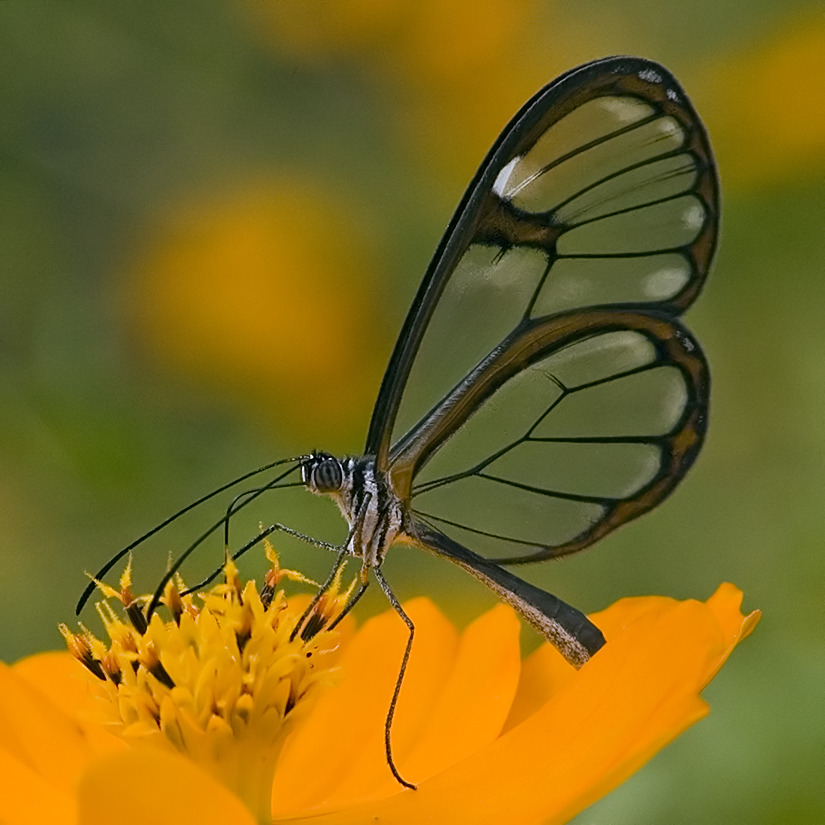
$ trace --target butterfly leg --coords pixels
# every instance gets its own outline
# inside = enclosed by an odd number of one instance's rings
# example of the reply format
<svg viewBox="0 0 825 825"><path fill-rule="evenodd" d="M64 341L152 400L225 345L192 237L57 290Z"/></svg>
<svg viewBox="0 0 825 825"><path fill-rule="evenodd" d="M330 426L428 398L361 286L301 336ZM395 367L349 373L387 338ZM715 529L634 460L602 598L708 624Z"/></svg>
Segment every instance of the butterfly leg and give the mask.
<svg viewBox="0 0 825 825"><path fill-rule="evenodd" d="M318 547L336 552L340 549L337 545L333 545L302 533L280 523L275 523L264 529L252 539L238 549L230 557L227 550L227 557L235 561L274 532L282 532ZM225 569L223 564L217 568L205 579L184 591L183 595L187 595L204 587L213 581Z"/></svg>
<svg viewBox="0 0 825 825"><path fill-rule="evenodd" d="M328 577L317 591L296 624L290 636L290 640L294 639L303 629L308 619L312 614L320 600L332 585L339 571L345 562L349 554L347 545L345 543L342 547L332 548L337 550L337 556Z"/></svg>
<svg viewBox="0 0 825 825"><path fill-rule="evenodd" d="M343 609L328 627L327 629L331 630L335 628L354 607L365 593L369 584L369 580L367 576L368 571L365 565L362 569L361 580L359 588L353 595Z"/></svg>
<svg viewBox="0 0 825 825"><path fill-rule="evenodd" d="M312 538L288 529L289 533L325 549L334 550L337 554L335 562L326 580L318 590L296 625L290 637L292 640L302 629L307 619L311 614L322 597L333 583L340 569L343 565L348 555L354 555L352 548L356 534L360 535L361 526L370 499L367 495L362 505L351 524L345 542L340 545L332 545ZM352 609L362 596L368 585L368 580L366 576L366 567L362 567L361 578L361 586L334 622L333 627Z"/></svg>
<svg viewBox="0 0 825 825"><path fill-rule="evenodd" d="M399 772L393 759L391 743L391 730L398 699L408 663L414 639L415 629L413 622L403 609L400 603L378 567L374 567L373 571L378 582L391 605L407 626L409 633L385 722L385 744L386 758L391 771L398 782L405 787L415 790L417 786L404 779Z"/></svg>

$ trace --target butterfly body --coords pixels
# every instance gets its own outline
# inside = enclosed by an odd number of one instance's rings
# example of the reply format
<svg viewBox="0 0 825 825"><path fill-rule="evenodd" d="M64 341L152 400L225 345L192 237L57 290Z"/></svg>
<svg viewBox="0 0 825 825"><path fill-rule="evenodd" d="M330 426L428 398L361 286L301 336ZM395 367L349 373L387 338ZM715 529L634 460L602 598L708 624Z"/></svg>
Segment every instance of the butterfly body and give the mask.
<svg viewBox="0 0 825 825"><path fill-rule="evenodd" d="M316 494L329 496L338 506L349 526L348 537L340 547L339 555L359 558L362 562L362 586L366 587L369 573L380 568L390 547L396 542L411 545L451 560L489 587L518 611L521 616L552 642L574 666L580 667L605 643L601 632L581 613L554 596L520 579L492 562L479 556L416 517L393 489L386 474L377 467L375 458L370 456L337 458L322 452L314 452L301 461L302 479L308 490Z"/></svg>
<svg viewBox="0 0 825 825"><path fill-rule="evenodd" d="M316 494L329 496L337 504L350 528L344 547L346 554L361 559L366 568L375 568L381 565L390 546L406 534L406 508L389 484L385 474L377 469L374 457L347 457L339 459L323 452L315 452L301 460L302 479L308 490Z"/></svg>

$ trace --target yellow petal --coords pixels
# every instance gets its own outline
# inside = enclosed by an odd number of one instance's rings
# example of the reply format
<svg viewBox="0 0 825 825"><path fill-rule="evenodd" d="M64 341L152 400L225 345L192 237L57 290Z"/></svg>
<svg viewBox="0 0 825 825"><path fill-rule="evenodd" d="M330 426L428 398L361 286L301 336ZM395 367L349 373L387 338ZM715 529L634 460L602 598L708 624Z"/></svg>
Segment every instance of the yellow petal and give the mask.
<svg viewBox="0 0 825 825"><path fill-rule="evenodd" d="M239 799L221 784L184 757L147 747L134 747L98 761L85 772L78 787L79 825L148 825L179 825L192 822L201 825L255 825L252 815Z"/></svg>
<svg viewBox="0 0 825 825"><path fill-rule="evenodd" d="M10 667L0 663L0 747L27 766L56 789L69 793L80 769L93 754L82 730L71 717L65 714L41 693L14 673Z"/></svg>
<svg viewBox="0 0 825 825"><path fill-rule="evenodd" d="M524 660L521 670L521 679L504 729L509 730L526 719L541 708L567 681L575 676L576 672L550 645L544 644Z"/></svg>
<svg viewBox="0 0 825 825"><path fill-rule="evenodd" d="M400 786L390 773L384 755L384 724L407 637L407 628L396 614L391 611L368 620L342 652L340 664L345 676L344 684L321 697L311 716L286 743L276 774L273 792L273 812L281 816L321 805L328 807L350 804L357 798L396 793ZM416 626L416 637L393 731L393 746L397 761L410 750L429 713L440 686L446 678L457 647L457 632L428 599L411 600L404 606Z"/></svg>
<svg viewBox="0 0 825 825"><path fill-rule="evenodd" d="M82 729L84 739L95 756L123 748L123 741L101 727L96 691L98 680L83 668L79 668L76 659L67 652L48 652L27 657L11 666L13 673L24 681L72 720L72 724Z"/></svg>
<svg viewBox="0 0 825 825"><path fill-rule="evenodd" d="M499 605L476 620L462 634L450 674L440 689L440 694L431 709L413 750L400 761L401 774L419 783L476 752L497 738L509 713L518 684L521 666L519 640L520 623L514 611L504 605Z"/></svg>
<svg viewBox="0 0 825 825"><path fill-rule="evenodd" d="M533 715L469 759L420 784L418 791L402 791L391 797L315 818L318 823L344 825L379 820L385 825L431 821L495 825L502 822L535 823L563 823L618 784L679 733L708 712L698 694L736 644L753 628L759 614L742 617L737 608L742 594L731 586L723 586L708 603L657 598L624 600L593 618L609 638L606 647L555 692L551 699Z"/></svg>
<svg viewBox="0 0 825 825"><path fill-rule="evenodd" d="M67 714L74 714L79 706L89 704L89 685L95 678L84 669L77 667L77 660L66 651L37 654L23 659L14 664L11 668L15 675L26 681L33 687L43 692L47 692L50 700Z"/></svg>
<svg viewBox="0 0 825 825"><path fill-rule="evenodd" d="M3 747L0 747L0 773L3 791L0 795L0 821L5 825L32 825L32 823L49 823L49 825L73 825L77 822L75 801L72 793L58 788L51 782Z"/></svg>

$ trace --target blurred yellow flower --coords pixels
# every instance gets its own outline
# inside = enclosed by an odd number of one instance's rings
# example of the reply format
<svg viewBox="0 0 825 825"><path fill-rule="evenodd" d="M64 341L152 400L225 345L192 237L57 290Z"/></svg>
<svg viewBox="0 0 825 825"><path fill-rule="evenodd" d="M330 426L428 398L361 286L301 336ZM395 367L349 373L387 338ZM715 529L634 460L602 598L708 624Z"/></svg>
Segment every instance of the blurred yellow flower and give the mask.
<svg viewBox="0 0 825 825"><path fill-rule="evenodd" d="M706 113L723 180L726 186L745 186L797 177L808 177L825 171L825 106L823 102L822 83L825 76L825 16L808 14L791 21L778 30L771 28L767 37L753 44L749 50L719 60L705 73L701 107Z"/></svg>
<svg viewBox="0 0 825 825"><path fill-rule="evenodd" d="M562 44L556 28L548 25L555 11L539 0L492 0L444 3L440 0L423 0L415 3L348 0L333 4L317 0L273 4L247 3L256 25L279 53L311 65L349 61L386 94L399 143L432 178L449 199L446 209L454 203L456 188L461 188L509 116L540 86L569 65L564 62L571 49L571 38L587 54L587 33L566 32Z"/></svg>
<svg viewBox="0 0 825 825"><path fill-rule="evenodd" d="M29 825L33 822L136 825L193 822L218 825L308 821L337 825L380 821L384 823L563 823L614 787L709 709L698 694L760 618L740 614L741 592L725 584L705 603L654 597L622 600L593 618L609 642L581 671L572 670L556 651L546 645L521 662L518 641L519 623L510 608L497 606L459 634L430 601L418 598L404 606L417 625L416 641L392 736L401 772L419 785L417 790L402 789L389 773L382 746L383 722L406 631L393 612L376 617L342 642L337 664L345 676L339 688L324 688L287 737L274 770L270 813L251 812L216 772L202 769L179 749L122 739L90 714L102 683L64 654L43 654L0 669L0 760L6 791L0 798L0 820L7 825ZM248 599L259 617L252 592L239 582L232 587L236 613ZM175 689L166 678L146 677L156 695L171 700ZM193 684L223 684L223 671L207 668ZM173 656L165 669L170 672L182 665ZM256 696L255 682L246 688Z"/></svg>
<svg viewBox="0 0 825 825"><path fill-rule="evenodd" d="M368 420L369 405L379 383L383 356L379 287L381 269L374 253L369 220L355 207L307 179L286 176L269 184L260 184L179 207L161 226L135 267L124 303L126 313L160 357L182 371L229 390L257 407L271 422L274 408L285 424L302 437L332 427L331 440ZM335 405L335 415L329 416L330 398Z"/></svg>
<svg viewBox="0 0 825 825"><path fill-rule="evenodd" d="M529 11L540 6L537 0L484 0L476 3L464 2L444 3L439 0L426 0L413 4L397 0L342 0L334 4L318 0L288 1L276 4L247 3L247 8L255 20L265 24L258 27L279 51L311 64L322 64L334 58L350 55L397 70L403 66L421 73L441 76L466 69L469 65L487 61L500 53L503 45L509 46Z"/></svg>

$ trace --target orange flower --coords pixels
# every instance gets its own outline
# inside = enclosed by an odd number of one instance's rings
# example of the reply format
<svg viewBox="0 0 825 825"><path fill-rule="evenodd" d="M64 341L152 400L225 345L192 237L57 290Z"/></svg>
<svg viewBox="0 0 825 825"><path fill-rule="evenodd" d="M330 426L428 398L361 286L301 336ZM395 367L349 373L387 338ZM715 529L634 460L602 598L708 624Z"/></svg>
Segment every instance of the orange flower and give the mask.
<svg viewBox="0 0 825 825"><path fill-rule="evenodd" d="M403 789L390 775L382 748L383 722L405 635L404 626L392 612L372 619L356 632L345 631L336 667L344 671L343 685L331 688L322 668L308 671L302 645L313 644L331 656L331 631L322 629L335 604L320 606L319 635L305 641L280 632L281 622L294 623L294 610L280 591L262 600L230 570L229 582L201 597L201 615L230 617L247 641L218 669L204 652L217 652L193 633L197 617L186 626L190 648L168 657L162 639L175 637L174 621L162 623L156 614L135 648L105 609L114 651L133 661L131 702L141 681L150 687L170 719L195 718L195 704L182 685L196 659L213 663L191 683L215 698L214 717L203 730L220 729L226 719L239 737L249 716L235 712L242 703L227 684L229 670L243 671L241 696L266 696L248 676L255 669L289 682L291 700L278 705L283 721L313 693L291 731L268 746L281 753L274 770L270 811L251 810L232 790L238 777L258 769L263 752L224 775L214 769L232 741L223 736L207 747L165 742L145 715L143 730L125 730L124 719L135 719L123 697L112 706L122 717L108 728L92 714L102 694L118 696L113 681L101 682L62 653L41 654L0 670L0 763L6 792L0 797L0 821L13 825L33 822L130 825L190 821L205 825L311 821L337 825L368 822L562 823L609 791L709 709L697 695L759 619L758 611L743 618L739 610L741 592L725 584L705 603L653 597L622 600L593 618L609 642L582 670L574 671L546 644L522 663L518 645L519 624L509 607L497 606L459 634L428 599L414 599L405 608L417 625L416 642L393 729L394 756L403 775L418 784L417 790ZM145 638L151 634L156 654L175 686L145 673ZM275 648L250 656L244 652L274 628ZM97 640L85 633L70 640L88 643L98 661L113 668ZM279 600L277 617L260 618ZM172 709L167 706L185 693L189 698ZM197 610L190 598L182 614Z"/></svg>

